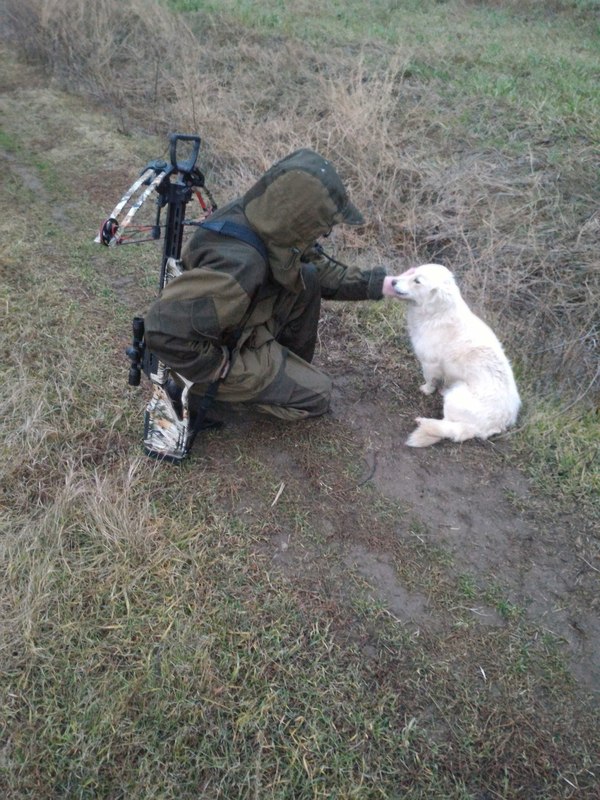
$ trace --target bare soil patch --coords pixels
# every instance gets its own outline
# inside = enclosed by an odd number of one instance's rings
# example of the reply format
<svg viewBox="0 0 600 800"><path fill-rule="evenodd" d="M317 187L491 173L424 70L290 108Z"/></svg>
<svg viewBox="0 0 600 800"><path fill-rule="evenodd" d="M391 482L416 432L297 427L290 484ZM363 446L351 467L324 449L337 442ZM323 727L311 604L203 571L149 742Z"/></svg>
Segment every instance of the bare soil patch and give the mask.
<svg viewBox="0 0 600 800"><path fill-rule="evenodd" d="M472 575L479 586L496 585L504 589L508 600L523 609L529 620L566 641L571 668L583 684L596 691L600 688L600 619L598 613L598 570L592 565L598 553L593 521L572 510L552 508L552 499L540 497L525 474L510 462L510 441L445 444L421 450L405 447L404 440L412 428L412 416L427 406L435 406L435 400L415 396L404 414L390 415L390 396L378 391L376 401L360 400L345 413L340 404L352 396L352 386L347 383L334 414L344 415L358 437L369 430L364 459L372 464L372 482L385 496L406 506L423 527L419 534L423 539L451 554L451 573ZM374 584L381 587L382 598L394 594L394 582L375 565L372 569ZM488 624L503 623L496 611L482 608L481 615ZM408 601L412 618L420 619L419 604ZM367 551L362 558L364 570L370 571L371 555ZM418 375L411 376L415 390Z"/></svg>
<svg viewBox="0 0 600 800"><path fill-rule="evenodd" d="M256 414L216 404L216 413L226 421L226 436L245 442L248 457L265 460L285 486L298 486L305 512L312 518L326 544L314 544L290 530L275 530L267 549L274 566L283 570L291 579L306 579L307 574L322 582L324 552L335 552L348 567L356 570L371 585L375 598L409 630L423 630L430 634L447 633L453 622L441 607L430 602L427 589L404 583L393 563L398 544L417 540L432 551L443 554L445 576L457 581L467 577L489 601L475 601L471 610L473 625L504 628L506 620L497 606L522 615L532 626L562 640L571 672L584 689L597 693L600 687L600 618L598 612L598 547L594 522L573 508L567 509L542 496L511 455L510 436L486 442L447 443L424 449L409 448L404 443L418 412L441 413L438 400L420 396L418 371L409 354L386 375L371 372L356 359L352 344L345 349L338 329L335 338L325 344L320 359L335 378L334 402L329 417L307 425L307 434ZM327 461L307 466L305 448L298 448L298 437L330 439L336 432L352 442L359 487L368 484L402 510L402 521L389 530L370 530L357 510L346 481L327 471ZM218 462L220 445L218 432L199 446ZM238 512L252 509L252 499L244 498L235 505ZM327 483L330 498L310 489ZM337 328L338 321L327 315L324 329ZM256 443L259 429L264 442ZM340 468L336 458L330 470ZM405 388L399 397L400 382Z"/></svg>

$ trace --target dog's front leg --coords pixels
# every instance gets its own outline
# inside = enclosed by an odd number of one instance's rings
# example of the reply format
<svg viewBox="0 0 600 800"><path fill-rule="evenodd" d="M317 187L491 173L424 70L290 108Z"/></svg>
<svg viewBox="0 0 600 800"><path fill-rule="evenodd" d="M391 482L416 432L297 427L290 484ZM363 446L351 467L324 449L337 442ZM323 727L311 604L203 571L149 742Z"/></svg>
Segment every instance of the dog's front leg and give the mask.
<svg viewBox="0 0 600 800"><path fill-rule="evenodd" d="M420 390L426 395L430 395L434 393L438 387L443 381L438 362L429 361L431 362L422 361L421 364L423 375L425 383L420 386Z"/></svg>

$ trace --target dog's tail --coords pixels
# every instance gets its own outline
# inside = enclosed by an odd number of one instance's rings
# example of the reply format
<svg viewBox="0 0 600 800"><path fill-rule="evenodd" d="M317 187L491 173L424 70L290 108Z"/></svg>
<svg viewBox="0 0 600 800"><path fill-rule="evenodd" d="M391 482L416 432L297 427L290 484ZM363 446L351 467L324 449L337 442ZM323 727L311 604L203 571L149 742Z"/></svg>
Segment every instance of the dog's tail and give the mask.
<svg viewBox="0 0 600 800"><path fill-rule="evenodd" d="M407 445L414 447L424 447L432 445L445 438L450 439L456 442L461 442L481 435L481 430L475 425L465 422L455 422L444 419L440 420L431 418L417 418L418 427L411 433L406 442Z"/></svg>

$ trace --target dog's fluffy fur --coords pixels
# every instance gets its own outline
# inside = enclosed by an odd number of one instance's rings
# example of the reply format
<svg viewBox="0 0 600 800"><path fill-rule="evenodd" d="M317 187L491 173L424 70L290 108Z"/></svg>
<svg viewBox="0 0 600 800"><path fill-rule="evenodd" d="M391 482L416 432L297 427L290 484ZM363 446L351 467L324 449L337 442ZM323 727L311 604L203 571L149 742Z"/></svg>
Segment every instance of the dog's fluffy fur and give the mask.
<svg viewBox="0 0 600 800"><path fill-rule="evenodd" d="M444 397L444 419L417 418L418 427L410 434L406 444L415 447L425 447L446 438L459 442L475 437L483 439L503 431L515 423L520 406L520 400L511 367L495 334L484 322L471 311L463 298L451 272L442 265L427 264L407 270L392 283L397 295L408 302L407 319L408 329L414 351L421 365L425 382L420 388L428 396L439 387Z"/></svg>

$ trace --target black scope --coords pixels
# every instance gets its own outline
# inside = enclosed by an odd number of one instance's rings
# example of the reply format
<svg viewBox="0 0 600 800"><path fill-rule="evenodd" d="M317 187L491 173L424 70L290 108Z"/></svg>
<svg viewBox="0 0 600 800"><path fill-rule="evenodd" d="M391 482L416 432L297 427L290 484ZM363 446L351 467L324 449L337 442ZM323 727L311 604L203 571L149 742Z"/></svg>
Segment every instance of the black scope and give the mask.
<svg viewBox="0 0 600 800"><path fill-rule="evenodd" d="M131 362L128 378L128 384L131 386L139 386L141 379L141 366L144 353L145 345L143 340L144 336L144 321L142 317L134 317L132 324L132 345L126 349L126 354Z"/></svg>

